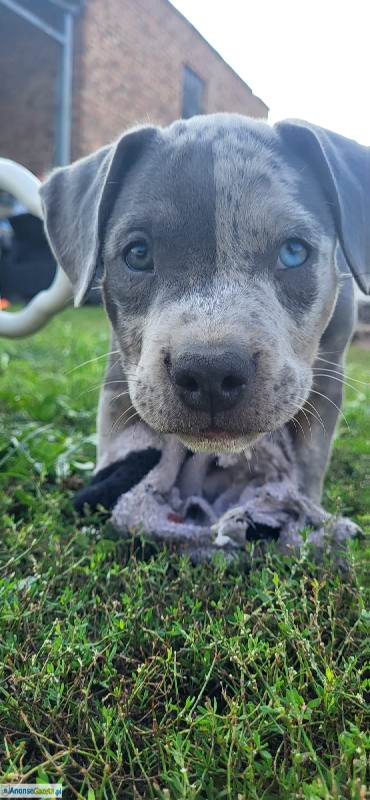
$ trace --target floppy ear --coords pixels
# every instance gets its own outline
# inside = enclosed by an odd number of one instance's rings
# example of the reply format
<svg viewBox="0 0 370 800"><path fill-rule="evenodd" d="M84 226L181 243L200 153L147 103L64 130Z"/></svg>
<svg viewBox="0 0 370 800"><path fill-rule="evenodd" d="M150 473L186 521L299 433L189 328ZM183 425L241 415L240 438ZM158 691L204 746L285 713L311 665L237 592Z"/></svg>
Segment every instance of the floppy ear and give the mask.
<svg viewBox="0 0 370 800"><path fill-rule="evenodd" d="M113 206L114 201L124 182L126 175L144 149L153 143L159 131L154 127L143 127L124 134L117 142L102 148L93 154L66 167L56 169L42 185L40 189L46 233L52 250L57 261L70 279L73 287L76 307L82 303L91 286L100 258L106 223Z"/></svg>
<svg viewBox="0 0 370 800"><path fill-rule="evenodd" d="M299 120L286 120L275 126L281 136L309 165L314 171L322 187L333 210L338 237L347 261L359 286L365 294L370 294L370 148L332 132Z"/></svg>

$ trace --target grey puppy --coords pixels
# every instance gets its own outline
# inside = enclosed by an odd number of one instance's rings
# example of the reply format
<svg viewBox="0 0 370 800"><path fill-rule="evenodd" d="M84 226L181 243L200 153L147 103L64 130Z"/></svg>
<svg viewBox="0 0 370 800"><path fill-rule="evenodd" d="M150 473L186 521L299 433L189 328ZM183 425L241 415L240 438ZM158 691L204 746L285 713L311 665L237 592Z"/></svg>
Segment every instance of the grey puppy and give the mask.
<svg viewBox="0 0 370 800"><path fill-rule="evenodd" d="M55 170L41 188L47 234L56 258L73 283L76 306L82 302L100 271L106 309L113 328L112 355L100 401L98 462L104 466L119 458L120 433L132 418L144 420L155 431L174 434L193 451L242 451L264 434L288 425L296 451L302 490L318 502L342 397L343 357L354 326L354 288L352 275L365 292L370 290L370 149L323 129L300 121L285 121L273 126L235 114L216 114L179 121L165 128L143 127L128 131L116 142L66 168Z"/></svg>

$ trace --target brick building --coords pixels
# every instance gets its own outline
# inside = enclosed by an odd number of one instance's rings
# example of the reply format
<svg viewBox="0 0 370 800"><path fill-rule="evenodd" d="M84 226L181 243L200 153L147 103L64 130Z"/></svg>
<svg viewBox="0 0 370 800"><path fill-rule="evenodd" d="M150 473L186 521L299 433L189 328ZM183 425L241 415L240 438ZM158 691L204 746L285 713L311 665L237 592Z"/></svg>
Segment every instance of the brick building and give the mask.
<svg viewBox="0 0 370 800"><path fill-rule="evenodd" d="M123 129L139 122L168 123L179 117L222 110L235 111L256 117L266 117L269 109L252 91L189 22L166 0L0 0L0 155L18 160L39 175L56 163L65 163L89 152L114 138Z"/></svg>

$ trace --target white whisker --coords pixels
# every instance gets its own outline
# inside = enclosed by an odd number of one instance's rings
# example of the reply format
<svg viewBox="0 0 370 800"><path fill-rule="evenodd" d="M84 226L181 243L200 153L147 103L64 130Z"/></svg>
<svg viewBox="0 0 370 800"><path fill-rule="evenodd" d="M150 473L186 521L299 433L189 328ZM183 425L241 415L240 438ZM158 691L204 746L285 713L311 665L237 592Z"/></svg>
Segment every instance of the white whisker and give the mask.
<svg viewBox="0 0 370 800"><path fill-rule="evenodd" d="M112 433L115 428L117 428L120 423L128 424L129 421L136 416L138 416L138 413L136 409L132 403L117 419L113 424L111 428L110 433ZM126 418L127 416L131 411L135 411L134 412L129 418Z"/></svg>
<svg viewBox="0 0 370 800"><path fill-rule="evenodd" d="M320 377L337 381L338 382L356 392L361 395L361 390L356 387L352 385L347 381L340 378L336 376L325 373L316 373L314 377L316 378L320 378Z"/></svg>
<svg viewBox="0 0 370 800"><path fill-rule="evenodd" d="M68 375L70 374L76 370L94 362L95 362L103 358L110 357L108 356L113 355L120 352L118 350L109 352L88 360L72 368L63 374Z"/></svg>
<svg viewBox="0 0 370 800"><path fill-rule="evenodd" d="M127 390L116 395L109 400L109 405L116 401L120 398L124 396L129 396L130 394L131 393Z"/></svg>
<svg viewBox="0 0 370 800"><path fill-rule="evenodd" d="M367 387L370 387L370 382L365 382L351 377L347 375L342 371L338 370L333 370L328 368L322 367L313 368L314 374L320 371L323 372L328 373L328 375L338 375L345 378L350 381L360 384Z"/></svg>
<svg viewBox="0 0 370 800"><path fill-rule="evenodd" d="M321 416L315 406L307 400L298 397L297 400L301 402L303 404L300 410L303 411L305 410L306 413L309 414L320 424L326 434L326 431L324 423ZM308 408L303 409L303 406L308 406L306 405L310 405L313 410L313 411Z"/></svg>
<svg viewBox="0 0 370 800"><path fill-rule="evenodd" d="M339 413L343 418L347 427L350 431L350 427L348 422L344 414L340 408L336 404L332 399L321 393L313 389L311 389L311 393L315 394L321 397L326 400L334 406Z"/></svg>

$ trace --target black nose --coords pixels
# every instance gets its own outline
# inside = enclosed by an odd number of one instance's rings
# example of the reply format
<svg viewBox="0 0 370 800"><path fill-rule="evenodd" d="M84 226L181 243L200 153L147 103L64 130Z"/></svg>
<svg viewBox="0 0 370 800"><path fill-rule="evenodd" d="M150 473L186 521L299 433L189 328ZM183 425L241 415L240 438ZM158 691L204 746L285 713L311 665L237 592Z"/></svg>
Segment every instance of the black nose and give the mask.
<svg viewBox="0 0 370 800"><path fill-rule="evenodd" d="M207 412L211 414L231 409L241 400L255 373L255 364L253 358L250 359L237 350L214 352L206 350L193 350L189 350L178 355L171 363L169 373L178 394L186 406L194 410Z"/></svg>

